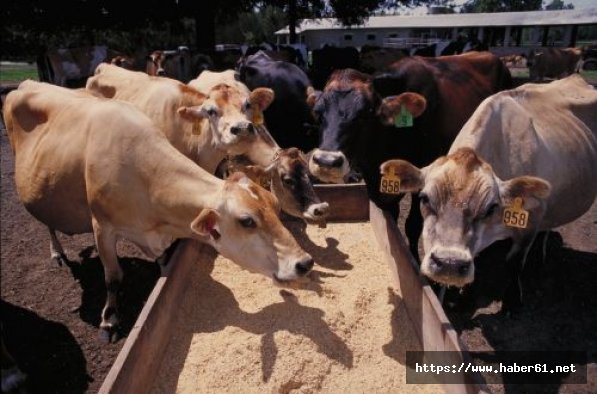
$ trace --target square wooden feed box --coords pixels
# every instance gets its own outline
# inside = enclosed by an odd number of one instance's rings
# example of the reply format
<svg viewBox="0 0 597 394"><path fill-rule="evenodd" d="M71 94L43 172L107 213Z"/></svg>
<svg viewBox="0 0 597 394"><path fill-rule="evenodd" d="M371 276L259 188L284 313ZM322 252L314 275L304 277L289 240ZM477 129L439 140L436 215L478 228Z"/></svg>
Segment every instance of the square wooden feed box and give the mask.
<svg viewBox="0 0 597 394"><path fill-rule="evenodd" d="M312 392L402 390L427 392L474 393L487 390L480 375L456 373L456 383L448 384L440 374L433 385L406 385L404 379L406 367L404 357L406 350L450 351L448 362L459 365L467 357L466 351L427 281L419 275L418 268L393 220L368 200L365 185L324 185L315 187L322 200L330 202L330 229L305 230L298 222L288 223L300 245L314 256L316 263L310 284L305 289L291 290L274 289L269 279L253 274L226 274L224 279L246 275L249 279L249 284L237 283L244 289L249 288L257 300L252 313L235 292L235 283L223 284L210 278L211 272L197 272L198 265L214 267L215 253L211 247L190 241L182 242L173 255L165 273L158 281L101 388L100 393L242 391ZM237 341L243 344L240 349L234 349L234 339L217 347L190 333L181 333L180 322L190 318L198 292L192 286L203 286L197 304L206 305L217 297L216 293L224 294L225 317L221 317L221 305L209 312L197 305L203 315L194 317L196 327L201 326L200 332L227 338L237 332L246 336ZM196 341L209 362L199 367L200 361L185 360L189 355L177 356L172 349L182 347L185 352ZM232 369L213 383L201 375L214 372L209 368L226 368L218 359L226 356L232 359ZM203 382L203 387L180 387L185 364L194 364L194 370L186 375ZM350 249L364 244L366 251L355 251L353 255L362 257L358 262L342 260L334 265L333 260L339 255L352 256L351 250L339 251L343 244ZM288 348L277 342L284 336L296 336L291 341L306 342L314 351L303 350L295 344ZM335 378L324 377L313 383L303 376L309 368L322 370ZM372 309L377 301L377 314L386 315L384 322L375 324L371 315L358 315L358 310ZM292 352L290 372L276 372L277 364L284 362ZM354 297L333 287L343 283L361 293ZM281 302L266 300L265 292L276 295ZM370 346L371 354L359 354L363 345ZM377 379L375 373L392 374L391 378ZM285 305L298 305L288 316ZM381 342L370 333L382 330ZM388 264L391 274L374 264L384 264ZM173 343L181 336L187 338L182 345ZM374 275L363 271L373 264ZM174 378L164 376L168 370L174 370ZM243 351L256 352L255 359ZM206 327L202 320L209 320L212 326ZM326 306L334 304L336 309L329 311ZM367 382L365 376L373 377L373 381ZM255 389L254 382L264 386ZM369 251L374 257L364 257ZM285 373L291 377L280 378Z"/></svg>

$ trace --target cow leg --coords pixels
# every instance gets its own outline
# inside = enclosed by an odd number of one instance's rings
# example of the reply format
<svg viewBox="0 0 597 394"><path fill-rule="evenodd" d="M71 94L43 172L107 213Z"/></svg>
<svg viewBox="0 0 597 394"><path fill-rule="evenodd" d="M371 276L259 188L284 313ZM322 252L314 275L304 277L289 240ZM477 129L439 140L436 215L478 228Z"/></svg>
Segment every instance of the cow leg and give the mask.
<svg viewBox="0 0 597 394"><path fill-rule="evenodd" d="M510 280L505 292L503 302L503 310L506 312L514 311L522 306L523 292L522 293L521 273L523 272L528 254L535 239L537 233L533 233L532 235L528 235L519 240L515 240L513 245L506 258L507 262L506 264L510 272Z"/></svg>
<svg viewBox="0 0 597 394"><path fill-rule="evenodd" d="M111 228L100 224L94 218L93 227L95 240L99 256L103 264L107 294L106 303L102 311L102 320L100 324L100 335L102 340L107 342L116 340L116 330L119 323L117 313L117 297L122 282L123 272L119 264L116 252L116 236Z"/></svg>
<svg viewBox="0 0 597 394"><path fill-rule="evenodd" d="M549 231L546 231L543 239L542 246L542 264L545 265L546 258L547 244L549 237Z"/></svg>
<svg viewBox="0 0 597 394"><path fill-rule="evenodd" d="M420 199L418 195L413 193L411 196L411 204L409 214L406 220L405 225L405 232L409 242L409 247L412 254L416 261L420 262L419 254L418 249L418 242L421 234L423 222L422 217L419 206L420 206Z"/></svg>
<svg viewBox="0 0 597 394"><path fill-rule="evenodd" d="M61 267L62 264L67 262L67 258L65 253L57 237L55 230L49 227L48 228L51 240L50 241L50 245L51 259L55 260Z"/></svg>

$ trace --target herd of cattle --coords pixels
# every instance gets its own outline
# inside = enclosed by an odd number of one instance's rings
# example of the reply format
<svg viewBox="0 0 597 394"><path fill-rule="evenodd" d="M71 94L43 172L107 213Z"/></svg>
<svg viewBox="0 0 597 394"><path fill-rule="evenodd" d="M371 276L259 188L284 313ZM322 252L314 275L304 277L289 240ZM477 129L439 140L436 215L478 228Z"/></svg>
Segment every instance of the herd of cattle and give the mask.
<svg viewBox="0 0 597 394"><path fill-rule="evenodd" d="M30 213L49 228L51 257L59 261L65 257L55 231L67 234L93 233L104 271L108 297L101 317L101 330L109 340L118 324L117 297L123 274L116 255L116 240L123 237L138 245L149 258L159 259L175 239L191 238L211 245L220 253L245 268L266 275L279 284L301 279L315 264L280 221L279 210L312 223L324 222L330 205L319 200L313 188L313 180L341 184L356 173L364 179L370 199L397 219L400 199L408 192L413 198L405 229L411 251L418 259L418 240L423 237L422 273L439 283L462 287L474 280L474 256L497 240L511 238L512 285L506 290L505 307L515 306L522 299L518 278L530 247L538 233L575 220L591 207L597 192L597 91L576 74L547 84L526 84L513 89L509 70L499 58L486 51L473 51L462 54L436 57L403 56L371 74L352 68L331 69L322 90L318 88L300 66L259 52L241 59L232 70L202 72L186 83L168 77L168 66L158 61L163 54L151 54L156 76L122 67L122 60L98 64L82 88L69 88L27 80L7 96L2 113L15 159L15 180L19 198Z"/></svg>

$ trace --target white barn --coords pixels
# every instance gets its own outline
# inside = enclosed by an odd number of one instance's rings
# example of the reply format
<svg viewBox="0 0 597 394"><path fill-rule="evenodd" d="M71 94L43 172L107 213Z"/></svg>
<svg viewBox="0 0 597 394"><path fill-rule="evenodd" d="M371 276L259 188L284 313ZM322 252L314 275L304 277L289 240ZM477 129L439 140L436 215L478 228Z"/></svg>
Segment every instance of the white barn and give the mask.
<svg viewBox="0 0 597 394"><path fill-rule="evenodd" d="M597 8L574 10L540 11L491 13L445 14L434 14L419 16L396 15L390 16L371 16L362 25L344 26L336 19L332 18L302 20L296 30L298 43L304 44L310 49L319 48L326 44L339 47L348 46L360 47L364 45L389 46L409 48L435 42L456 39L459 34L465 34L470 38L475 37L489 45L494 51L494 47L549 46L575 46L579 26L597 25ZM287 44L289 32L287 27L275 33L279 44Z"/></svg>

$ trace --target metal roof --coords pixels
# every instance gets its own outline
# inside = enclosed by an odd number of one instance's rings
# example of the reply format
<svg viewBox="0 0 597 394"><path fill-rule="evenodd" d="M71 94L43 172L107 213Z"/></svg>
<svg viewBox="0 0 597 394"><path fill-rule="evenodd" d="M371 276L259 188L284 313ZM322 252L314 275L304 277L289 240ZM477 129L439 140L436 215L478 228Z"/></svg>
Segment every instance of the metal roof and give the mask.
<svg viewBox="0 0 597 394"><path fill-rule="evenodd" d="M528 26L597 24L597 8L587 8L575 10L536 11L491 13L441 14L417 16L405 15L379 16L370 16L363 25L343 26L336 18L310 19L302 20L297 28L297 32L325 30L395 28L442 28L465 27L498 26ZM275 34L288 34L288 27L275 32Z"/></svg>

